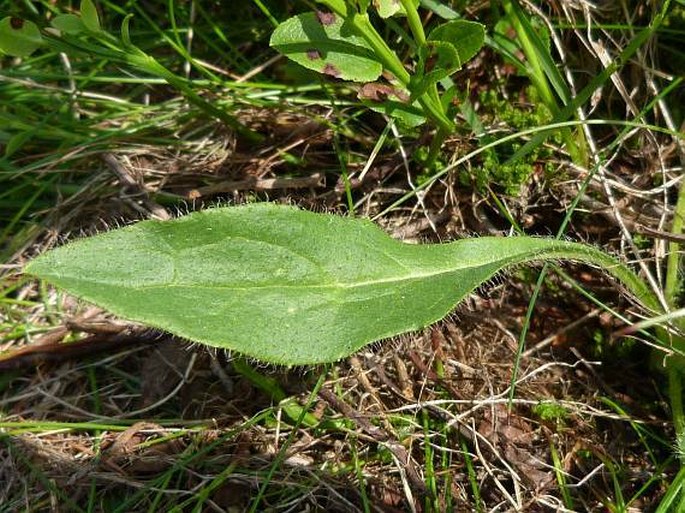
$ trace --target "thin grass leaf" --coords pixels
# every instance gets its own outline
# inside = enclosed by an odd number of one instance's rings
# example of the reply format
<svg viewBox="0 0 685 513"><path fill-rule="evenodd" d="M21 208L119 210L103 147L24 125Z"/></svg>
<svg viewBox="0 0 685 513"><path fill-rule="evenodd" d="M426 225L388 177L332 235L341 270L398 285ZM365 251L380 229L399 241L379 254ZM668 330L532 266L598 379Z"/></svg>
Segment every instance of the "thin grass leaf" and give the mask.
<svg viewBox="0 0 685 513"><path fill-rule="evenodd" d="M569 88L561 73L555 64L550 52L548 45L544 43L531 23L528 17L515 0L504 3L512 9L509 12L511 16L523 49L530 63L534 68L533 73L538 73L541 71L556 93L560 101L561 105L555 106L558 109L569 104L572 96ZM537 78L542 80L542 76Z"/></svg>

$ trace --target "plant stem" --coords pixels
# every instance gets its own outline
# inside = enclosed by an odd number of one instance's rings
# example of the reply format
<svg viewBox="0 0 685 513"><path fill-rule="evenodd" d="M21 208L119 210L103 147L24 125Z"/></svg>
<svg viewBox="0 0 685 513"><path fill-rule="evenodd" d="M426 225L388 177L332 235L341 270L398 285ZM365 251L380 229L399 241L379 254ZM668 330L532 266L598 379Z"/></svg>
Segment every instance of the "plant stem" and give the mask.
<svg viewBox="0 0 685 513"><path fill-rule="evenodd" d="M439 156L442 145L449 133L451 133L439 128L432 140L431 143L428 155L423 165L427 169L431 169Z"/></svg>
<svg viewBox="0 0 685 513"><path fill-rule="evenodd" d="M358 12L353 8L349 6L342 0L318 0L340 16L348 20L372 48L375 56L379 59L385 69L391 72L400 82L404 87L408 87L412 76L405 68L402 62L372 25L367 14ZM433 97L429 91L421 96L418 101L427 116L443 131L450 133L454 130L454 123L448 119L438 97L436 89ZM406 13L411 13L412 17L409 21L412 32L418 44L425 45L426 40L422 25L415 7L406 0L400 0L405 6Z"/></svg>
<svg viewBox="0 0 685 513"><path fill-rule="evenodd" d="M685 412L683 408L683 372L685 368L685 361L682 356L677 355L670 358L666 363L669 387L669 396L674 427L676 434L676 441L680 450L685 436ZM678 242L673 241L669 243L664 294L668 307L674 309L678 307L678 295L680 291L681 281L679 275L681 259L680 254L680 246ZM671 231L675 235L680 235L683 231L685 216L685 184L681 184L675 208ZM664 329L659 329L656 334L663 343L671 343L676 349L681 351L685 350L685 339L677 335L672 335Z"/></svg>
<svg viewBox="0 0 685 513"><path fill-rule="evenodd" d="M676 436L676 440L680 449L681 437L685 436L685 413L683 409L683 401L682 394L683 390L682 375L680 369L674 364L668 365L668 375L669 395L671 410Z"/></svg>
<svg viewBox="0 0 685 513"><path fill-rule="evenodd" d="M672 240L669 244L668 251L666 275L666 279L664 292L665 298L669 306L676 307L677 298L681 284L679 276L680 264L679 243ZM685 219L685 182L683 182L679 191L678 197L675 208L671 229L672 233L678 235L682 233Z"/></svg>
<svg viewBox="0 0 685 513"><path fill-rule="evenodd" d="M409 27L414 37L417 47L427 47L427 40L422 22L412 0L399 0L405 10ZM432 83L426 92L433 102L440 106L440 110L443 116L445 115L444 109L441 103L436 83Z"/></svg>
<svg viewBox="0 0 685 513"><path fill-rule="evenodd" d="M397 56L378 33L371 23L367 14L354 13L351 17L352 24L356 27L360 34L369 44L372 48L376 56L382 63L385 68L389 71L406 87L410 84L411 76ZM454 124L447 118L440 102L435 100L429 93L425 93L418 100L428 117L441 129L451 133L454 129Z"/></svg>

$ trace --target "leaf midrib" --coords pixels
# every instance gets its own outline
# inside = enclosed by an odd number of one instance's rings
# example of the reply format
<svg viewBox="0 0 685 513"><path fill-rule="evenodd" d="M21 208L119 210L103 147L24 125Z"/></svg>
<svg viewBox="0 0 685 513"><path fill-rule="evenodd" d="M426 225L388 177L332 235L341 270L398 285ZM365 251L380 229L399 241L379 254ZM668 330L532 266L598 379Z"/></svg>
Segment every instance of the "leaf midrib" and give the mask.
<svg viewBox="0 0 685 513"><path fill-rule="evenodd" d="M347 283L336 282L332 283L292 284L259 284L241 285L221 284L163 283L151 285L128 286L124 288L141 291L155 289L181 288L190 289L222 289L246 291L272 289L337 290L351 290L380 285L395 284L423 280L466 271L467 267L458 267L434 272L370 280L361 282ZM111 287L122 288L121 285L116 285L106 281L95 280L89 277L88 283ZM483 267L494 263L487 263L469 267L471 268ZM75 279L80 281L80 277Z"/></svg>

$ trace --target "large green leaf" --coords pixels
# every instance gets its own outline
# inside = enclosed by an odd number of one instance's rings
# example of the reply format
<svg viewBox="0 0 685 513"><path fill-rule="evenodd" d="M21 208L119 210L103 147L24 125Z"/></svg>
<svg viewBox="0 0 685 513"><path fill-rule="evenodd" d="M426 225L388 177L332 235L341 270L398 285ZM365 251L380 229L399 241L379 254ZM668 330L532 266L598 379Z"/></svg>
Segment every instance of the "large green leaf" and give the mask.
<svg viewBox="0 0 685 513"><path fill-rule="evenodd" d="M568 242L528 237L485 237L431 245L413 245L394 240L370 221L309 212L268 203L205 210L171 221L147 221L58 247L29 263L26 271L117 314L211 346L234 350L268 362L291 365L333 361L353 353L373 341L421 328L443 318L468 294L503 268L533 260L568 258L599 263L624 281L637 295L646 296L644 286L630 271L594 248Z"/></svg>
<svg viewBox="0 0 685 513"><path fill-rule="evenodd" d="M373 82L382 74L382 65L374 56L373 52L367 42L355 33L350 23L334 13L317 11L298 15L287 20L279 25L271 36L270 45L297 63L309 69L341 79L360 82Z"/></svg>

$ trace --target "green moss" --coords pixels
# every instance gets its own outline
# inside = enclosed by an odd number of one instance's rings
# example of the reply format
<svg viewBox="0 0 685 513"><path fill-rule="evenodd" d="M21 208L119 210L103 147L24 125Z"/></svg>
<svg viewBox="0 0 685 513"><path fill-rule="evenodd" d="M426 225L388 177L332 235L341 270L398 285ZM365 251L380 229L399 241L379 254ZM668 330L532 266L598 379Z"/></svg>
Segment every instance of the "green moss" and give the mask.
<svg viewBox="0 0 685 513"><path fill-rule="evenodd" d="M546 162L552 157L552 151L544 147L539 147L522 159L510 164L504 164L526 141L516 140L496 146L495 150L484 153L480 166L475 169L474 175L462 177L463 180L471 181L479 191L484 192L489 185L510 195L517 195L522 185L526 184L534 173L541 170L548 174L554 167ZM551 123L552 116L548 109L539 99L535 88L529 86L525 92L528 104L517 104L500 96L495 88L480 93L481 118L484 123L491 126L504 125L513 131L520 131ZM560 144L560 136L551 136L550 142Z"/></svg>
<svg viewBox="0 0 685 513"><path fill-rule="evenodd" d="M566 407L558 403L550 401L546 401L539 403L533 407L533 413L543 421L547 422L562 423L568 417L569 413Z"/></svg>

